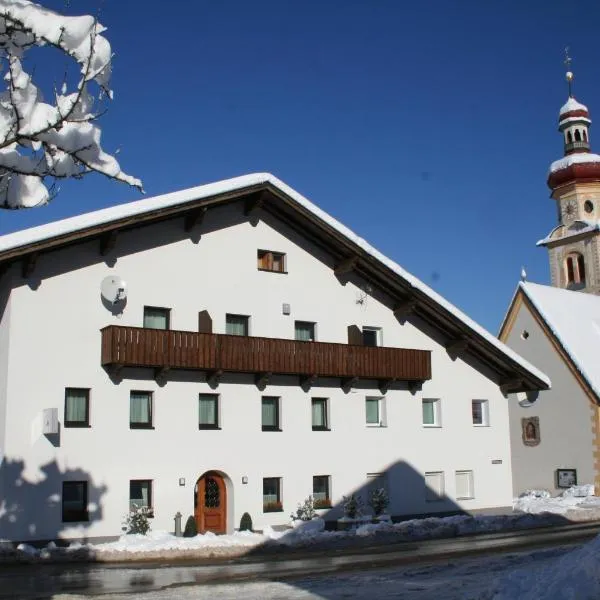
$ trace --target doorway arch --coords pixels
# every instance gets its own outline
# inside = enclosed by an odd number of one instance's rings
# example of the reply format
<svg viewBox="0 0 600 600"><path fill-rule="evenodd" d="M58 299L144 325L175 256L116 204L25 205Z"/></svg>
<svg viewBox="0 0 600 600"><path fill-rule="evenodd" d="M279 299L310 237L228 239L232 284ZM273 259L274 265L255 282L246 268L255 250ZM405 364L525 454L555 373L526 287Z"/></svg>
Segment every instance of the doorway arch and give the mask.
<svg viewBox="0 0 600 600"><path fill-rule="evenodd" d="M206 472L198 478L194 491L194 516L198 533L212 532L216 534L227 534L231 512L230 504L231 500L228 490L230 482L226 475L218 471L212 470Z"/></svg>

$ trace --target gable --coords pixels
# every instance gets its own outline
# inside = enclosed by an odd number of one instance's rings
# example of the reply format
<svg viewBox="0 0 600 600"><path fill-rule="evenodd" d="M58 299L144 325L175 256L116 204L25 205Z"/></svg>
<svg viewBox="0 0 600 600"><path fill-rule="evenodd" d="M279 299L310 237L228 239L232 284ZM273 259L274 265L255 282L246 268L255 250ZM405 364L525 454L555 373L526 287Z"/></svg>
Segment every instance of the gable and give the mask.
<svg viewBox="0 0 600 600"><path fill-rule="evenodd" d="M464 355L484 365L495 373L497 383L510 390L545 389L551 384L546 376L504 345L446 300L291 188L269 174L254 174L87 214L0 238L0 269L6 269L17 262L25 279L33 275L37 260L43 255L59 248L95 239L100 257L109 253L117 245L120 233L165 220L177 220L179 225L191 238L201 232L206 216L215 206L236 203L243 205L243 216L252 223L271 214L332 256L334 274L337 278L353 273L374 288L380 290L393 299L393 309L398 319L417 317L436 329L451 351L458 350Z"/></svg>

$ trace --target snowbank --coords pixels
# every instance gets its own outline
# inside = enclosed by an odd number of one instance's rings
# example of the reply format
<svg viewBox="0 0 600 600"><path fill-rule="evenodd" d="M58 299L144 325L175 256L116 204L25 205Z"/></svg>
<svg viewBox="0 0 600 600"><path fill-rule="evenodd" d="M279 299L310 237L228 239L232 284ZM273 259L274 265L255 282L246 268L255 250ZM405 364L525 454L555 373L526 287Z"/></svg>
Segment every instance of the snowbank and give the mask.
<svg viewBox="0 0 600 600"><path fill-rule="evenodd" d="M594 495L594 485L582 485L580 486L574 486L564 491L560 496L552 497L547 490L529 490L525 492L513 502L513 510L521 512L534 514L549 513L566 515L572 511L598 508L600 510L600 498Z"/></svg>

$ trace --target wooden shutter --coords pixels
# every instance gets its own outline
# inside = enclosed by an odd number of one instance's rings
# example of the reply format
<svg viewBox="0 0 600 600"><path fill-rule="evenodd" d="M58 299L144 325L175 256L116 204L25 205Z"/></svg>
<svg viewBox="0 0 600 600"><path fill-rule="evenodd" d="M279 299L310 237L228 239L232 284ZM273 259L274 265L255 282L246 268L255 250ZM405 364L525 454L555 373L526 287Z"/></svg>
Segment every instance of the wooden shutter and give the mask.
<svg viewBox="0 0 600 600"><path fill-rule="evenodd" d="M199 312L198 321L198 331L202 333L212 333L212 319L208 311L204 310Z"/></svg>
<svg viewBox="0 0 600 600"><path fill-rule="evenodd" d="M347 329L348 329L348 345L362 345L363 340L362 337L362 332L360 328L356 325L349 325Z"/></svg>

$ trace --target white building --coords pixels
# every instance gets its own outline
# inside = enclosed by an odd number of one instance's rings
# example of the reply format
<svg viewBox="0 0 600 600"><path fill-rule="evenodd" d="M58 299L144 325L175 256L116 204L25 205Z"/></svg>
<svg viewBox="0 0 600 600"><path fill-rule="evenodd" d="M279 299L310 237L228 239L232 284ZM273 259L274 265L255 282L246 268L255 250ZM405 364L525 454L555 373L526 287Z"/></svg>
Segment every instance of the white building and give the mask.
<svg viewBox="0 0 600 600"><path fill-rule="evenodd" d="M242 513L249 512L256 527L286 523L297 504L313 493L327 519L339 517L341 496L384 484L391 495L390 514L397 516L510 506L512 495L507 392L547 389L548 378L410 274L272 175L250 175L86 214L0 238L1 293L0 356L0 539L35 540L58 538L99 538L118 535L130 501L152 505L155 529L173 529L175 514L195 515L200 530L231 531L238 527ZM106 291L107 277L114 280L116 292Z"/></svg>
<svg viewBox="0 0 600 600"><path fill-rule="evenodd" d="M588 108L570 95L559 111L558 128L563 140L564 156L551 164L547 182L556 205L557 225L538 245L548 249L552 287L523 282L518 287L499 334L500 339L546 372L552 374L553 388L538 396L524 395L510 404L514 490L516 494L532 488L547 489L555 493L572 483L594 484L600 494L600 370L596 353L600 342L600 163L600 155L591 152L590 133L591 120ZM572 73L567 73L567 80L572 80Z"/></svg>

